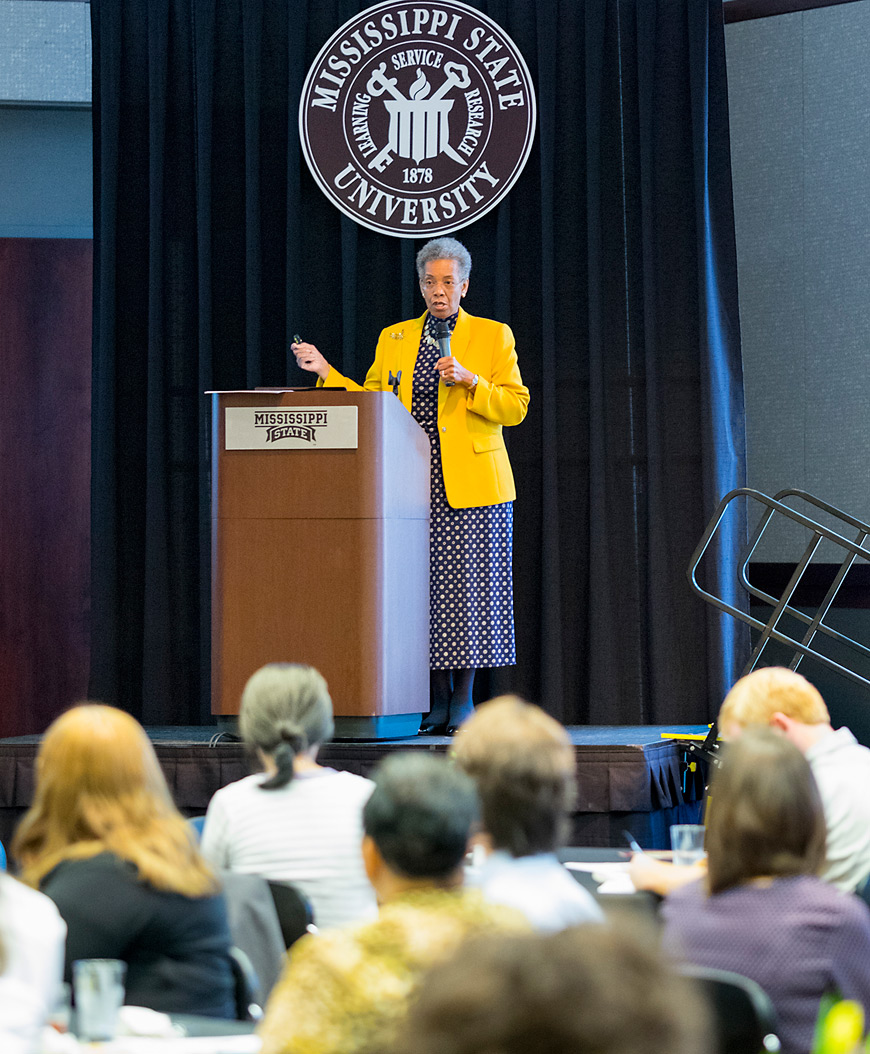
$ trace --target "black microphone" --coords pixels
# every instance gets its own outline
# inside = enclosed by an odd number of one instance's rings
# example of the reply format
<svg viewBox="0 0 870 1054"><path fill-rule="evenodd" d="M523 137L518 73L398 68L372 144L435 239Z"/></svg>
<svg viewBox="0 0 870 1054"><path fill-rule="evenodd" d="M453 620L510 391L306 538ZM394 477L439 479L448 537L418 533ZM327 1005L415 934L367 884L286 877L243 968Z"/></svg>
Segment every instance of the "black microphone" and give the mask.
<svg viewBox="0 0 870 1054"><path fill-rule="evenodd" d="M446 320L436 320L435 331L435 336L440 346L441 357L451 357L451 332L448 324ZM453 386L456 382L449 380L444 382L446 386Z"/></svg>

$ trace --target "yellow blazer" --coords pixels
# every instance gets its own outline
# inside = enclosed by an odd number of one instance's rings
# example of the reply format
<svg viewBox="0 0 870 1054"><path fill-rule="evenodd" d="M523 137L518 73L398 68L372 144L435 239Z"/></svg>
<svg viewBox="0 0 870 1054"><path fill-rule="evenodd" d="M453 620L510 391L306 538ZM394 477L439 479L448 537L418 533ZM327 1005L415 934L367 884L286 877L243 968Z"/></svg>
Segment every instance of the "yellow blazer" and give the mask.
<svg viewBox="0 0 870 1054"><path fill-rule="evenodd" d="M516 499L514 480L501 428L521 423L528 409L529 391L522 383L512 332L506 324L469 315L461 308L451 340L451 352L461 365L480 378L473 394L462 385L449 386L438 384L438 423L443 473L448 503L455 508L486 506ZM401 372L399 399L410 413L412 396L412 379L426 314L384 329L379 336L374 362L361 386L333 369L319 385L371 391L390 390L389 375Z"/></svg>

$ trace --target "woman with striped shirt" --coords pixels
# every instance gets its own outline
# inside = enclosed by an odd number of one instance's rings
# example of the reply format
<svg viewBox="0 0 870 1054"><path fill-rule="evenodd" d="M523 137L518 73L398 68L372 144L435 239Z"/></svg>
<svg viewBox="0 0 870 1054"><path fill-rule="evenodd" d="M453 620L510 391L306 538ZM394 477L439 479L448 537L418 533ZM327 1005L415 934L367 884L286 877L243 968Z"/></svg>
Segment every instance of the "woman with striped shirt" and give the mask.
<svg viewBox="0 0 870 1054"><path fill-rule="evenodd" d="M265 771L223 787L214 796L208 808L202 838L202 851L213 866L295 884L312 902L315 923L322 929L373 918L377 911L374 893L365 874L361 855L362 809L374 785L367 779L317 764L318 747L332 737L334 726L331 699L323 676L310 666L276 662L262 668L249 679L242 696L239 723L243 739L256 753Z"/></svg>

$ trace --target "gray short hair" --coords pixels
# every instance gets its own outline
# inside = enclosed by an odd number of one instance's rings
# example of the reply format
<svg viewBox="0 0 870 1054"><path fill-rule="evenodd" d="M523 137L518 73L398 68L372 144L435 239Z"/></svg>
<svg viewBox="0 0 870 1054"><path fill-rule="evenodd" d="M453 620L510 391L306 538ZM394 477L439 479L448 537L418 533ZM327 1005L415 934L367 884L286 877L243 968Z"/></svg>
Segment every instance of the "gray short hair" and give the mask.
<svg viewBox="0 0 870 1054"><path fill-rule="evenodd" d="M469 278L472 264L471 255L462 243L453 238L447 237L430 240L417 252L416 263L418 278L422 281L426 264L431 261L445 259L454 260L458 264L460 280L464 281Z"/></svg>
<svg viewBox="0 0 870 1054"><path fill-rule="evenodd" d="M377 767L374 774L375 787L363 810L363 827L392 871L407 877L435 879L446 878L461 865L473 827L479 819L478 800L473 780L444 757L431 754L427 751L406 751L388 755Z"/></svg>
<svg viewBox="0 0 870 1054"><path fill-rule="evenodd" d="M260 668L247 682L243 691L239 719L240 732L246 743L273 757L278 769L277 774L263 785L266 789L277 789L289 783L293 776L293 760L297 754L330 739L334 732L332 702L325 679L315 668L304 664L274 663Z"/></svg>

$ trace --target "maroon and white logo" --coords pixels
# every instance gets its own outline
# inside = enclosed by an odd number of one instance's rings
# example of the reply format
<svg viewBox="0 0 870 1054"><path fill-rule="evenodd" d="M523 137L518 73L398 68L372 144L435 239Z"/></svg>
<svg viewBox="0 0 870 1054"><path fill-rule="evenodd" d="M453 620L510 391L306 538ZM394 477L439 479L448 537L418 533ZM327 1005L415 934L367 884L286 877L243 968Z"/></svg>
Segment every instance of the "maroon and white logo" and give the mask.
<svg viewBox="0 0 870 1054"><path fill-rule="evenodd" d="M299 123L302 148L315 181L338 208L360 224L385 234L406 237L430 237L466 226L494 207L509 191L525 165L533 140L537 116L530 74L517 47L494 21L458 0L390 0L366 9L343 25L323 47L309 70L301 95Z"/></svg>

